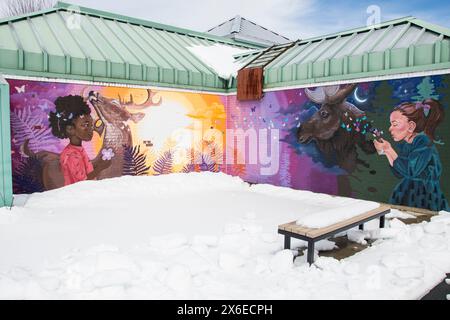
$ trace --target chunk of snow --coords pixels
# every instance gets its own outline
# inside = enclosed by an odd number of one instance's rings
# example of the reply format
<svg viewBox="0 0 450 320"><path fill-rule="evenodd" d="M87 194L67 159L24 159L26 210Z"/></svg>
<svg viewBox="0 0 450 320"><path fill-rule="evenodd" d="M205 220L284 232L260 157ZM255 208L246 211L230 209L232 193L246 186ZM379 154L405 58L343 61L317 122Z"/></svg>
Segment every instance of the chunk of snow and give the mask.
<svg viewBox="0 0 450 320"><path fill-rule="evenodd" d="M293 254L291 250L284 250L275 254L270 261L270 269L274 272L285 272L291 269L293 265L294 258Z"/></svg>
<svg viewBox="0 0 450 320"><path fill-rule="evenodd" d="M297 225L303 226L309 228L324 228L357 216L380 207L380 203L365 201L361 201L355 200L353 203L331 209L329 209L304 216L297 221Z"/></svg>
<svg viewBox="0 0 450 320"><path fill-rule="evenodd" d="M150 246L160 249L172 249L179 248L188 244L188 239L186 236L177 234L171 234L173 235L169 235L157 237L153 237L150 241Z"/></svg>
<svg viewBox="0 0 450 320"><path fill-rule="evenodd" d="M132 272L136 272L140 269L129 256L114 252L103 252L98 254L96 264L96 271L107 271L121 269L125 270L129 270Z"/></svg>
<svg viewBox="0 0 450 320"><path fill-rule="evenodd" d="M245 259L242 257L238 255L230 253L221 253L219 256L219 264L221 268L227 271L232 271L243 266L245 263Z"/></svg>
<svg viewBox="0 0 450 320"><path fill-rule="evenodd" d="M360 273L361 272L361 268L359 264L355 263L347 263L344 267L344 272L349 275L356 275Z"/></svg>
<svg viewBox="0 0 450 320"><path fill-rule="evenodd" d="M351 230L347 233L347 237L349 241L357 243L363 245L367 245L367 241L365 239L369 237L370 233L364 231L358 230Z"/></svg>
<svg viewBox="0 0 450 320"><path fill-rule="evenodd" d="M400 229L392 229L382 228L384 229L373 230L368 233L370 234L369 239L377 240L375 239L390 239L395 238L403 231Z"/></svg>
<svg viewBox="0 0 450 320"><path fill-rule="evenodd" d="M195 235L192 241L193 246L194 245L205 245L209 247L214 247L218 245L218 237L216 236L209 236Z"/></svg>
<svg viewBox="0 0 450 320"><path fill-rule="evenodd" d="M446 226L444 223L438 222L434 222L427 224L424 228L425 232L431 234L442 234L446 232Z"/></svg>
<svg viewBox="0 0 450 320"><path fill-rule="evenodd" d="M414 219L417 217L413 215L406 212L395 209L391 209L391 212L385 216L387 217L385 218L391 219L395 218L407 220L410 219Z"/></svg>
<svg viewBox="0 0 450 320"><path fill-rule="evenodd" d="M166 283L168 287L177 292L184 292L191 288L192 282L192 277L190 273L188 268L180 265L175 265L169 269L166 279Z"/></svg>
<svg viewBox="0 0 450 320"><path fill-rule="evenodd" d="M200 45L187 47L188 51L189 50L207 64L211 68L221 77L225 79L229 79L233 75L237 73L237 71L244 65L241 63L237 63L235 59L234 60L234 55L249 52L249 50L220 44L215 44L210 46L206 46Z"/></svg>
<svg viewBox="0 0 450 320"><path fill-rule="evenodd" d="M392 229L398 229L403 230L407 229L406 224L403 222L396 218L389 221L389 227Z"/></svg>
<svg viewBox="0 0 450 320"><path fill-rule="evenodd" d="M315 243L315 250L316 250L320 252L325 251L331 251L337 248L337 247L334 241L324 239L326 240L322 240Z"/></svg>
<svg viewBox="0 0 450 320"><path fill-rule="evenodd" d="M227 234L232 234L239 233L239 232L243 231L243 229L242 225L238 224L227 224L224 229L224 233Z"/></svg>
<svg viewBox="0 0 450 320"><path fill-rule="evenodd" d="M105 270L107 271L98 272L88 279L94 286L98 288L102 288L112 286L122 286L127 285L131 283L133 279L133 274L128 270Z"/></svg>

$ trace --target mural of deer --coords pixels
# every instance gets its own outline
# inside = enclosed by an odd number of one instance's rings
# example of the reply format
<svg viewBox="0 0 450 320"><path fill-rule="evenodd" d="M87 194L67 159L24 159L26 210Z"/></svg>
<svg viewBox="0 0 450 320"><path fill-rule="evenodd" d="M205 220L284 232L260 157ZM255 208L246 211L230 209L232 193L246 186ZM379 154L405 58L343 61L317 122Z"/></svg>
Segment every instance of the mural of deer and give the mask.
<svg viewBox="0 0 450 320"><path fill-rule="evenodd" d="M160 106L161 100L154 102L154 93L148 89L148 100L142 104L137 105L133 102L133 98L127 103L104 97L98 93L91 91L88 96L88 100L94 108L101 123L95 130L101 137L103 134L103 142L100 153L92 160L93 165L102 158L102 150L106 150L111 149L114 154L111 160L111 166L100 173L98 179L112 178L122 176L123 168L125 147L133 147L133 142L131 132L127 122L130 120L137 123L143 119L145 115L144 113L132 113L127 109L134 110L141 110L153 106ZM34 156L42 163L42 179L45 190L53 190L64 186L64 178L60 166L60 158L58 154L52 152L44 151L34 152L28 147L28 139L21 148L24 154L30 157Z"/></svg>
<svg viewBox="0 0 450 320"><path fill-rule="evenodd" d="M341 88L337 86L320 87L313 91L305 88L305 92L308 98L315 103L320 105L320 109L306 122L302 123L297 133L298 141L304 145L313 141L316 143L318 149L325 159L330 162L335 162L338 166L349 174L355 171L358 164L366 164L358 158L357 145L367 154L372 154L376 152L374 145L372 141L366 140L366 136L360 132L353 131L349 131L342 127L342 123L348 119L354 119L364 117L364 112L346 100L349 95L354 91L357 85L353 84Z"/></svg>

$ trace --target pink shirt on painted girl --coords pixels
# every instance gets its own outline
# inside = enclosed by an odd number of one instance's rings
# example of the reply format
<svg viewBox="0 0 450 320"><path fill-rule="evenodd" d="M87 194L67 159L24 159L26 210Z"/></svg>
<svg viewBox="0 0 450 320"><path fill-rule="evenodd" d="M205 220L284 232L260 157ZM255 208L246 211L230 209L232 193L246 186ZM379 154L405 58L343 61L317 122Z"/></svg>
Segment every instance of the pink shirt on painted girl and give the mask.
<svg viewBox="0 0 450 320"><path fill-rule="evenodd" d="M60 156L60 160L61 168L63 172L65 182L65 186L73 184L78 182L87 180L88 176L94 169L92 164L90 161L86 152L82 146L76 146L69 144L63 151Z"/></svg>

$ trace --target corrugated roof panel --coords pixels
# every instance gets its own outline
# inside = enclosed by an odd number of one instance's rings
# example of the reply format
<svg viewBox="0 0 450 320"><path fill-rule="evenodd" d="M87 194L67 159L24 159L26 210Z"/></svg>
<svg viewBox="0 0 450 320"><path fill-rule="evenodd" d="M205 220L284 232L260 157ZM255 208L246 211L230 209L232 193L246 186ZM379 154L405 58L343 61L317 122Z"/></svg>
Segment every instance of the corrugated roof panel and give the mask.
<svg viewBox="0 0 450 320"><path fill-rule="evenodd" d="M154 51L158 53L156 56L162 57L166 62L171 69L182 70L187 70L181 63L172 56L170 52L151 36L147 31L148 28L145 28L141 26L133 26L133 28L140 37L145 40L147 45L151 47Z"/></svg>
<svg viewBox="0 0 450 320"><path fill-rule="evenodd" d="M66 22L69 17L69 13L62 11L60 11L55 14L51 14L46 16L50 24L51 23L55 26L54 30L60 40L67 49L77 54L81 51L85 56L90 58L94 60L102 60L106 58L101 51L97 47L97 45L93 42L92 37L88 36L85 31L82 27L75 27L69 30L67 26ZM77 13L73 18L77 19L81 22L83 17Z"/></svg>
<svg viewBox="0 0 450 320"><path fill-rule="evenodd" d="M288 63L304 50L309 47L312 43L308 43L304 44L299 44L288 50L286 53L279 57L266 67L269 68L287 65Z"/></svg>
<svg viewBox="0 0 450 320"><path fill-rule="evenodd" d="M14 37L8 24L4 24L6 25L0 25L0 39L2 39L2 41L0 41L0 49L18 50L18 46Z"/></svg>
<svg viewBox="0 0 450 320"><path fill-rule="evenodd" d="M109 28L107 24L108 20L89 17L87 15L87 20L93 25L99 37L103 43L107 43L109 50L107 50L115 56L120 58L116 62L126 63L139 64L139 62L134 55L130 53L130 52L117 37Z"/></svg>
<svg viewBox="0 0 450 320"><path fill-rule="evenodd" d="M174 66L168 63L167 59L165 59L162 53L155 49L153 45L151 45L145 35L141 27L135 25L127 24L127 34L133 41L137 43L141 46L143 51L148 55L150 59L154 61L154 63L163 68L174 68Z"/></svg>
<svg viewBox="0 0 450 320"><path fill-rule="evenodd" d="M32 28L35 34L42 46L48 54L64 56L63 49L59 45L53 33L46 22L43 17L36 17L36 18L28 20L31 28Z"/></svg>
<svg viewBox="0 0 450 320"><path fill-rule="evenodd" d="M42 49L39 44L27 20L22 20L10 25L13 30L14 30L15 34L18 38L23 49L23 50L34 53L42 53Z"/></svg>
<svg viewBox="0 0 450 320"><path fill-rule="evenodd" d="M315 61L319 59L325 52L329 52L330 48L341 38L336 38L325 41L315 48L314 52L311 52L302 62L302 63L306 63Z"/></svg>
<svg viewBox="0 0 450 320"><path fill-rule="evenodd" d="M319 57L319 61L332 58L347 44L356 36L356 34L352 34L354 35L345 36L338 38L337 39L330 48Z"/></svg>
<svg viewBox="0 0 450 320"><path fill-rule="evenodd" d="M244 18L241 18L241 24L240 33L253 38L275 44L282 44L292 42L288 39L278 34L263 27Z"/></svg>
<svg viewBox="0 0 450 320"><path fill-rule="evenodd" d="M234 18L231 19L207 31L208 33L219 36L226 36L231 34L232 29L234 21Z"/></svg>
<svg viewBox="0 0 450 320"><path fill-rule="evenodd" d="M401 33L405 31L406 25L402 24L403 25L398 25L393 27L383 38L373 50L375 52L385 51L386 50L391 48L393 40L398 37Z"/></svg>
<svg viewBox="0 0 450 320"><path fill-rule="evenodd" d="M367 38L353 53L353 55L357 55L362 54L371 50L374 45L382 37L386 31L386 27L381 29L375 30L370 37Z"/></svg>
<svg viewBox="0 0 450 320"><path fill-rule="evenodd" d="M161 32L149 28L145 28L146 33L157 43L166 51L168 55L171 59L171 61L176 61L182 66L184 70L196 71L200 71L184 56L175 48L173 44L171 44L169 39L167 35L162 35Z"/></svg>
<svg viewBox="0 0 450 320"><path fill-rule="evenodd" d="M213 74L214 72L203 64L203 62L195 55L191 51L186 49L190 45L192 45L192 39L188 39L178 34L170 32L164 32L164 35L169 38L169 42L177 44L176 49L183 57L188 57L189 63L193 65L195 69L201 72Z"/></svg>
<svg viewBox="0 0 450 320"><path fill-rule="evenodd" d="M291 40L259 25L249 20L239 16L237 16L232 19L225 22L209 30L208 33L220 36L228 37L240 41L256 43L266 47L273 45L289 43Z"/></svg>
<svg viewBox="0 0 450 320"><path fill-rule="evenodd" d="M288 61L287 65L291 65L296 64L301 62L318 47L324 43L320 42L315 42L310 45L310 46L306 48L297 55L289 62Z"/></svg>
<svg viewBox="0 0 450 320"><path fill-rule="evenodd" d="M406 48L416 39L418 35L422 30L423 29L416 26L411 26L393 48L395 49L398 48Z"/></svg>
<svg viewBox="0 0 450 320"><path fill-rule="evenodd" d="M138 57L139 49L133 41L129 41L130 38L126 36L117 24L119 24L115 21L104 19L98 19L97 21L103 23L107 29L105 31L105 37L107 34L111 43L120 54L123 58L123 59L129 63L136 64L143 64L145 57Z"/></svg>
<svg viewBox="0 0 450 320"><path fill-rule="evenodd" d="M362 32L364 33L359 33L350 40L345 46L345 47L340 50L334 57L338 59L343 57L347 55L352 55L357 45L361 44L362 39L363 41L367 35L368 32Z"/></svg>
<svg viewBox="0 0 450 320"><path fill-rule="evenodd" d="M108 38L105 38L101 32L97 28L96 24L91 21L90 17L81 14L81 21L80 25L92 44L94 45L106 60L117 63L123 63L125 62L111 45Z"/></svg>
<svg viewBox="0 0 450 320"><path fill-rule="evenodd" d="M136 38L136 34L130 25L120 22L114 21L111 27L114 31L117 36L121 41L121 42L126 43L127 48L131 51L142 64L146 64L148 66L156 67L158 66L154 59L152 59L150 55L145 51L143 42L142 40L138 41Z"/></svg>
<svg viewBox="0 0 450 320"><path fill-rule="evenodd" d="M420 45L429 44L436 43L434 42L438 41L440 35L432 32L425 32L422 36L417 42L416 45Z"/></svg>

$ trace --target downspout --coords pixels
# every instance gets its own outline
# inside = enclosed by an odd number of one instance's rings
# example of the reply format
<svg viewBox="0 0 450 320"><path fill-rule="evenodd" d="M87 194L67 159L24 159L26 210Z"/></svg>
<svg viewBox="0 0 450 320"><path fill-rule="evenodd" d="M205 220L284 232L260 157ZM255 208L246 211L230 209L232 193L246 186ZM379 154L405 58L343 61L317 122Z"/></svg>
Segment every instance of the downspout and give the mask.
<svg viewBox="0 0 450 320"><path fill-rule="evenodd" d="M0 150L0 207L8 206L11 207L13 203L12 172L11 147L10 113L10 106L9 85L0 73L0 143L1 141Z"/></svg>

